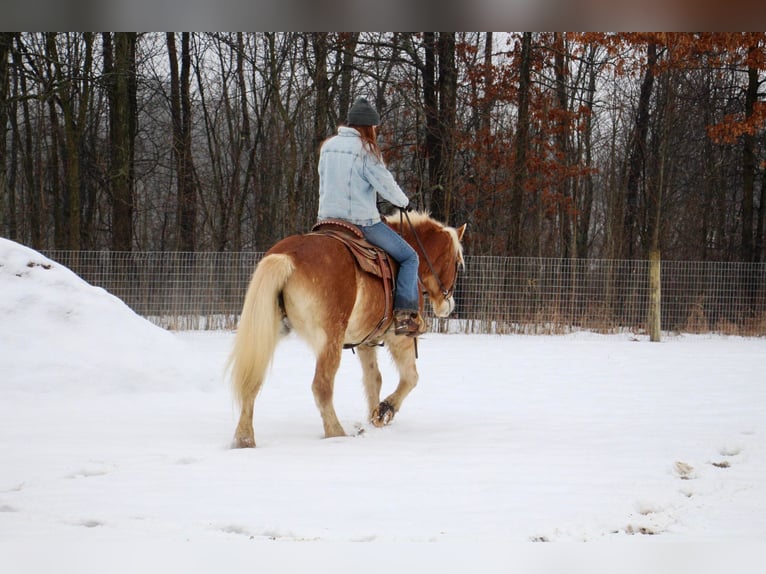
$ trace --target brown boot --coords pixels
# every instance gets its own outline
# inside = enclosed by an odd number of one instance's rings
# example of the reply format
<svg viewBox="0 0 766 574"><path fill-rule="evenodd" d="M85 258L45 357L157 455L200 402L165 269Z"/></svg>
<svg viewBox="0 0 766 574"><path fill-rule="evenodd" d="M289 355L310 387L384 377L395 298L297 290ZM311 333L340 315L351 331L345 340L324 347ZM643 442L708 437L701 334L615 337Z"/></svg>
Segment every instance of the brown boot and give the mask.
<svg viewBox="0 0 766 574"><path fill-rule="evenodd" d="M416 337L425 331L425 324L418 311L396 310L394 318L396 335L404 335L412 337Z"/></svg>

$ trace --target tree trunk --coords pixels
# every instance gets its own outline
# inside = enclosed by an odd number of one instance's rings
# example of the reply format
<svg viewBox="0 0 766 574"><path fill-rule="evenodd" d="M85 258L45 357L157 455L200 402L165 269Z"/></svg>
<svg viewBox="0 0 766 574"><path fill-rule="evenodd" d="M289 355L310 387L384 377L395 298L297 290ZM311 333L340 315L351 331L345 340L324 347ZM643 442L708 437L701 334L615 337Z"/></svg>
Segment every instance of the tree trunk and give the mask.
<svg viewBox="0 0 766 574"><path fill-rule="evenodd" d="M18 142L23 142L23 148L21 152L21 160L24 184L26 188L29 213L27 238L19 236L18 239L30 242L32 248L39 249L44 247L42 239L42 209L40 193L35 176L34 167L32 117L28 98L22 96L28 93L27 77L23 70L22 59L20 50L16 48L13 52L13 62L18 84L18 95L21 99L22 123L22 128L18 128L15 138ZM17 38L17 45L21 40Z"/></svg>
<svg viewBox="0 0 766 574"><path fill-rule="evenodd" d="M6 235L10 226L7 222L10 218L10 207L12 203L11 196L13 192L6 185L8 169L7 164L7 140L6 133L9 115L9 92L10 80L8 63L13 40L13 33L5 32L0 32L0 235Z"/></svg>
<svg viewBox="0 0 766 574"><path fill-rule="evenodd" d="M574 255L573 234L572 230L573 226L571 219L572 210L571 195L571 176L568 175L571 156L569 141L569 121L566 119L569 109L566 79L568 75L565 40L562 33L556 32L554 36L554 68L556 103L559 111L555 138L559 161L565 172L560 179L558 193L558 205L560 233L560 249L562 258L569 258Z"/></svg>
<svg viewBox="0 0 766 574"><path fill-rule="evenodd" d="M196 247L196 219L197 205L193 174L193 167L191 151L191 113L190 90L190 33L186 32L182 33L180 75L175 37L175 33L167 33L167 40L171 78L171 112L173 127L173 148L177 174L178 232L176 244L177 250L193 252Z"/></svg>
<svg viewBox="0 0 766 574"><path fill-rule="evenodd" d="M79 244L79 197L77 152L73 149L76 134L74 128L71 78L65 78L62 70L65 66L59 59L57 44L57 33L46 33L46 55L51 67L49 80L54 87L48 100L52 146L49 151L52 170L51 194L53 201L54 247L58 249L78 249L75 245ZM59 160L63 163L63 190L59 178ZM58 109L62 111L63 121L59 119ZM58 154L61 149L61 158Z"/></svg>
<svg viewBox="0 0 766 574"><path fill-rule="evenodd" d="M136 130L136 88L135 65L136 33L114 33L114 47L110 33L103 33L104 63L104 70L107 81L110 110L110 183L112 203L112 249L116 251L130 251L132 247L133 213L133 173L134 141Z"/></svg>
<svg viewBox="0 0 766 574"><path fill-rule="evenodd" d="M17 241L19 232L17 210L17 198L21 198L21 193L17 191L18 176L17 172L21 140L18 124L19 116L19 87L18 70L14 64L12 71L9 69L9 80L12 84L11 96L14 104L9 109L11 147L10 152L10 164L8 169L7 192L7 238ZM11 46L11 60L14 60L15 49Z"/></svg>
<svg viewBox="0 0 766 574"><path fill-rule="evenodd" d="M79 79L75 79L74 85L78 87L77 96L79 104L75 118L76 142L76 148L78 168L77 194L79 198L77 220L80 226L78 245L78 249L91 249L94 230L88 226L89 221L85 214L88 204L87 179L88 158L92 156L89 150L89 139L87 133L88 122L91 118L93 65L94 32L86 32L82 34L85 52Z"/></svg>
<svg viewBox="0 0 766 574"><path fill-rule="evenodd" d="M636 255L636 251L638 236L638 211L639 187L646 159L645 149L650 117L650 103L654 80L657 57L657 46L651 42L647 48L647 64L640 90L634 130L630 146L627 172L624 223L624 239L622 256L627 259L633 259Z"/></svg>
<svg viewBox="0 0 766 574"><path fill-rule="evenodd" d="M763 262L766 257L766 253L764 253L764 235L766 231L765 225L766 221L766 169L762 172L759 208L757 218L755 242L754 250L755 254L756 262Z"/></svg>
<svg viewBox="0 0 766 574"><path fill-rule="evenodd" d="M766 258L766 252L764 252L764 234L766 234L766 171L762 171L762 175L759 206L757 224L755 246L755 255L757 259L757 262L763 262Z"/></svg>
<svg viewBox="0 0 766 574"><path fill-rule="evenodd" d="M657 109L658 116L657 137L658 142L657 149L653 150L657 164L657 174L652 184L647 186L647 195L646 199L647 215L646 223L648 244L648 253L660 252L661 246L661 230L662 200L669 178L670 133L674 115L675 104L674 91L675 79L672 71L667 70L662 73L662 87L659 91Z"/></svg>
<svg viewBox="0 0 766 574"><path fill-rule="evenodd" d="M484 55L483 53L484 77L484 100L479 113L479 131L488 135L491 128L491 113L493 105L492 99L488 95L493 90L494 76L493 63L492 59L493 53L493 32L487 32L485 38Z"/></svg>
<svg viewBox="0 0 766 574"><path fill-rule="evenodd" d="M244 73L245 51L243 33L237 32L237 79L241 110L240 143L242 151L247 151L249 157L254 146L253 141L247 95L247 86ZM227 238L229 232L233 231L233 251L240 251L242 247L242 219L244 208L244 199L247 195L250 188L249 159L248 165L244 172L241 188L238 187L238 195L232 197L230 208L235 212L227 217L228 227L234 226L234 230L228 229L221 230L223 237ZM241 174L237 173L232 176L238 178ZM221 244L221 250L226 246Z"/></svg>
<svg viewBox="0 0 766 574"><path fill-rule="evenodd" d="M306 206L315 216L318 208L317 201L318 178L317 169L320 147L324 140L330 135L328 127L328 120L331 115L331 106L330 83L327 73L327 62L329 51L328 32L312 33L315 71L314 76L315 102L314 123L314 141L313 152L310 156L311 165L307 175L307 181L304 186L309 197L306 198ZM317 205L316 209L312 208Z"/></svg>
<svg viewBox="0 0 766 574"><path fill-rule="evenodd" d="M748 131L744 135L743 140L742 163L743 190L742 199L741 261L749 263L756 260L754 248L754 205L756 160L755 153L755 136ZM745 96L745 122L749 121L753 114L754 106L758 99L758 70L753 67L748 67L748 84Z"/></svg>
<svg viewBox="0 0 766 574"><path fill-rule="evenodd" d="M59 54L57 33L46 33L46 54L52 66L50 81L54 82L55 88L51 96L61 110L63 125L63 136L59 138L63 149L64 185L63 195L57 202L63 216L55 222L62 228L56 230L56 236L64 243L58 243L56 247L65 247L76 252L82 248L83 229L82 224L82 167L85 163L84 150L85 129L90 112L90 78L92 74L92 57L93 33L82 33L82 44L76 48L84 48L84 58L82 68L78 62L62 61ZM73 43L79 41L75 36L66 40ZM55 125L51 128L55 130L59 127Z"/></svg>
<svg viewBox="0 0 766 574"><path fill-rule="evenodd" d="M345 123L347 114L351 104L351 87L355 50L361 33L355 32L353 33L344 33L341 45L342 52L341 56L342 60L340 79L340 87L338 99L338 111L339 115L335 125L331 126L331 131L335 132L338 123Z"/></svg>
<svg viewBox="0 0 766 574"><path fill-rule="evenodd" d="M327 32L311 33L314 56L314 63L315 67L313 80L315 95L314 126L314 148L318 157L319 146L328 135L328 120L330 109L330 96L329 92L330 84L327 73L327 62L329 50Z"/></svg>
<svg viewBox="0 0 766 574"><path fill-rule="evenodd" d="M62 141L64 147L63 166L64 201L63 205L64 215L60 221L66 232L66 248L70 250L80 250L80 208L81 204L80 185L79 141L75 122L74 81L73 77L65 77L62 70L65 66L65 62L60 61L58 53L53 52L57 55L54 61L57 70L56 75L59 87L59 98L57 99L62 111L63 136ZM55 47L55 34L51 34L53 41Z"/></svg>
<svg viewBox="0 0 766 574"><path fill-rule="evenodd" d="M433 198L438 185L438 165L440 164L439 127L438 103L436 88L436 33L426 32L424 36L423 97L425 120L425 158L427 165L427 184L423 194L425 201L425 208L433 212Z"/></svg>
<svg viewBox="0 0 766 574"><path fill-rule="evenodd" d="M439 144L440 148L437 172L438 182L438 192L434 193L432 208L434 217L439 220L449 221L452 212L454 168L454 138L456 115L457 89L457 74L455 56L455 33L440 32L438 44L439 52Z"/></svg>
<svg viewBox="0 0 766 574"><path fill-rule="evenodd" d="M523 216L522 210L527 176L527 168L526 164L529 145L529 128L530 124L529 109L529 97L530 93L532 32L523 32L520 57L518 97L518 119L517 128L514 140L515 154L512 167L510 209L510 220L507 249L509 256L519 256L521 251L521 235Z"/></svg>
<svg viewBox="0 0 766 574"><path fill-rule="evenodd" d="M425 159L427 163L427 185L424 194L425 206L436 219L447 220L451 212L452 195L451 190L454 173L454 136L456 113L457 75L455 56L455 33L439 33L438 40L435 33L424 33L423 92L423 102L426 122L425 131Z"/></svg>
<svg viewBox="0 0 766 574"><path fill-rule="evenodd" d="M588 85L585 104L587 109L585 131L583 135L586 174L583 176L582 193L577 206L578 213L576 221L576 257L583 259L588 258L590 224L593 205L594 185L592 171L593 164L592 155L593 110L596 88L595 48L591 48L588 53Z"/></svg>
<svg viewBox="0 0 766 574"><path fill-rule="evenodd" d="M662 199L668 181L670 132L673 121L675 105L674 88L676 83L671 71L667 70L661 75L663 87L660 100L657 107L660 114L658 130L659 149L655 150L658 164L657 173L653 186L649 187L647 201L647 211L649 275L650 298L648 324L650 337L650 341L658 343L661 339L661 227Z"/></svg>

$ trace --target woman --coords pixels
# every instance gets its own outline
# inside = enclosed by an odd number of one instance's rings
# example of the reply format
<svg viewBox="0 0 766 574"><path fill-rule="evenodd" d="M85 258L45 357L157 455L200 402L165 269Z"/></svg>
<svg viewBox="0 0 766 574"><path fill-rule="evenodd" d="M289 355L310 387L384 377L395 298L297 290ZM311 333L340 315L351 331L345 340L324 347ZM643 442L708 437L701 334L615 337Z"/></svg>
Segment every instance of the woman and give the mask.
<svg viewBox="0 0 766 574"><path fill-rule="evenodd" d="M368 241L384 250L399 263L395 292L394 311L395 333L399 335L416 336L422 332L424 323L419 313L418 272L419 261L417 253L401 236L381 220L377 207L377 194L401 209L409 210L409 200L384 164L377 140L376 128L380 121L379 113L363 98L358 98L348 112L346 126L339 127L337 134L324 142L321 148L319 162L319 201L318 220L334 218L345 220L359 227Z"/></svg>

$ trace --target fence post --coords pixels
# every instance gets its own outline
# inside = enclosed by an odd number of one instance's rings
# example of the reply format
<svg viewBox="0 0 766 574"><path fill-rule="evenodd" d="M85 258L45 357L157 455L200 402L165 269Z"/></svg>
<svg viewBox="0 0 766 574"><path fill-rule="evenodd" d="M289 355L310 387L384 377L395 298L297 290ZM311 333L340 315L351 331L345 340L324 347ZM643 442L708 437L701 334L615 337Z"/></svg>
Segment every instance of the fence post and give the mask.
<svg viewBox="0 0 766 574"><path fill-rule="evenodd" d="M650 341L658 343L661 339L661 274L660 251L653 248L649 254L649 287L650 293L648 315L648 322L650 337Z"/></svg>

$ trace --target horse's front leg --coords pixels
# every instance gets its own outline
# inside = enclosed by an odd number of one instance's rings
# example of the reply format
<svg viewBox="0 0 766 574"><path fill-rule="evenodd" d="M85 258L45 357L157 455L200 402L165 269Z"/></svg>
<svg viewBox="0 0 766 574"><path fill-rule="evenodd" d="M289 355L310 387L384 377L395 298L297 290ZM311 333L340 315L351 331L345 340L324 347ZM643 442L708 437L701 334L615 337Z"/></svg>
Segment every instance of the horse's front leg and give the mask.
<svg viewBox="0 0 766 574"><path fill-rule="evenodd" d="M378 366L377 355L377 348L363 345L356 349L363 372L363 383L368 406L368 410L369 420L373 421L375 417L374 413L378 408L380 401L380 393L382 385L382 377Z"/></svg>
<svg viewBox="0 0 766 574"><path fill-rule="evenodd" d="M417 384L418 380L418 373L416 368L415 347L414 339L407 337L390 335L386 343L397 367L400 377L399 383L394 392L376 406L371 413L371 421L375 426L380 427L389 424L400 409L404 400Z"/></svg>

